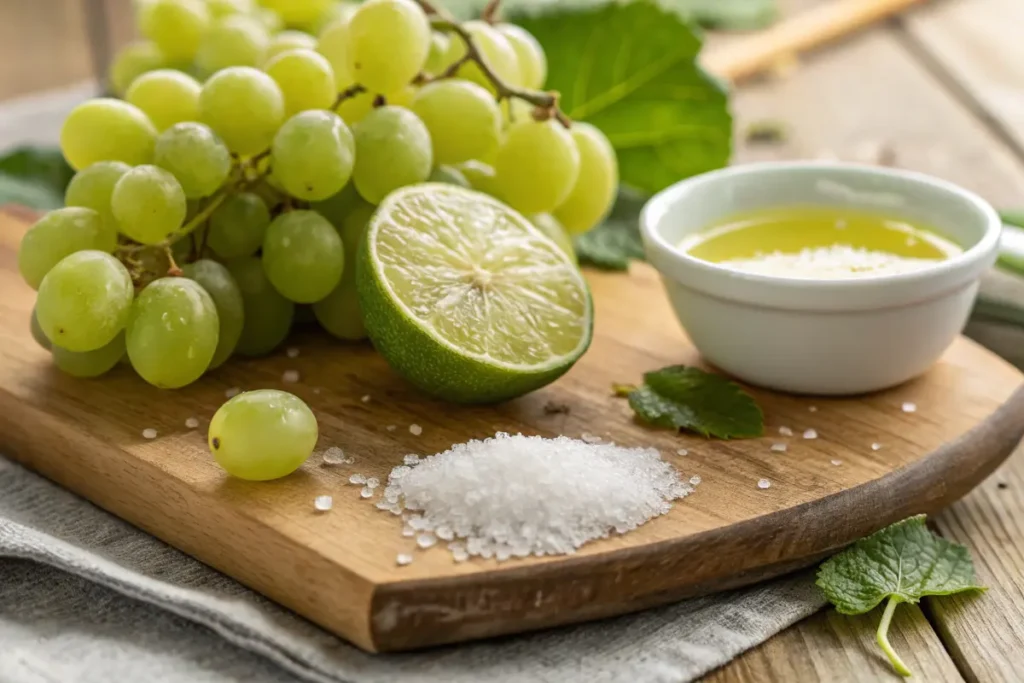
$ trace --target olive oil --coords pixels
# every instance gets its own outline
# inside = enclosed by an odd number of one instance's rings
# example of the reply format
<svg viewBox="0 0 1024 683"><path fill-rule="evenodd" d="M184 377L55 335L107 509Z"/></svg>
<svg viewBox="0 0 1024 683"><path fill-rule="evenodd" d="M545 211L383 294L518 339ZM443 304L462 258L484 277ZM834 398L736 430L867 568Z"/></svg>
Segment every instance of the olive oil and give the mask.
<svg viewBox="0 0 1024 683"><path fill-rule="evenodd" d="M696 258L746 271L806 278L838 278L865 275L891 274L919 269L962 253L962 248L929 227L890 216L865 211L816 206L783 206L730 216L695 234L689 235L680 243L680 248Z"/></svg>

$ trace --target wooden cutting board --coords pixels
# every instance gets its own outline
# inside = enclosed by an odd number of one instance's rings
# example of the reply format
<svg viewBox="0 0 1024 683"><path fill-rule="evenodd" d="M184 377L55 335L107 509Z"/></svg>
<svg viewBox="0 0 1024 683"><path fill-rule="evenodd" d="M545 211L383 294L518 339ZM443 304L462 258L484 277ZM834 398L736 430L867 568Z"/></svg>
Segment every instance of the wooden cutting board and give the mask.
<svg viewBox="0 0 1024 683"><path fill-rule="evenodd" d="M641 264L630 275L589 273L597 309L593 348L566 377L544 390L498 407L459 408L429 400L394 375L369 346L338 343L314 332L299 333L285 345L300 351L293 359L283 349L268 359L232 361L197 384L177 392L152 389L124 367L99 380L81 380L61 375L29 335L28 321L35 294L18 277L15 251L28 220L7 212L0 219L0 451L369 651L393 651L473 639L604 617L770 577L806 564L894 520L940 507L965 494L999 464L1024 434L1024 393L1018 371L968 340L960 339L926 376L891 391L854 399L824 400L754 391L766 414L766 437L725 443L645 427L634 422L625 401L611 397L612 382L637 382L645 371L676 363L700 363L675 322L655 273ZM429 454L499 431L547 435L592 433L626 446L655 445L686 477L701 476L702 484L668 514L627 535L589 544L572 557L454 563L446 549L416 550L397 517L378 510L346 481L353 472L384 479L406 453ZM337 445L356 458L353 465L327 468L316 453L298 473L273 483L248 483L228 478L214 463L204 443L208 420L232 388L286 388L309 402L322 427L318 451ZM320 493L334 496L334 510L317 514L312 501ZM396 566L399 552L416 556L411 566ZM300 372L298 383L283 383L287 369ZM773 443L789 444L785 454L769 450ZM158 430L154 441L141 436L147 427ZM790 427L797 436L780 437L779 427ZM801 438L805 429L817 430L818 439ZM185 427L189 417L199 418L199 429ZM916 403L916 413L902 411L904 402ZM411 423L423 426L419 437L409 432Z"/></svg>

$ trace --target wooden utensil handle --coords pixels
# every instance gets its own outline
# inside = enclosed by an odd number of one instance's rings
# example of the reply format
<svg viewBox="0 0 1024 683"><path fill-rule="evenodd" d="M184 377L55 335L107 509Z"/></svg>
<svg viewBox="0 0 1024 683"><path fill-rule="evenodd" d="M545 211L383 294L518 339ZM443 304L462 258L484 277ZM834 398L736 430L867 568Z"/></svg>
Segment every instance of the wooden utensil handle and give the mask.
<svg viewBox="0 0 1024 683"><path fill-rule="evenodd" d="M762 32L705 54L702 60L703 66L716 76L734 82L755 75L769 68L780 60L813 48L845 35L876 21L899 12L924 0L836 0L786 20Z"/></svg>

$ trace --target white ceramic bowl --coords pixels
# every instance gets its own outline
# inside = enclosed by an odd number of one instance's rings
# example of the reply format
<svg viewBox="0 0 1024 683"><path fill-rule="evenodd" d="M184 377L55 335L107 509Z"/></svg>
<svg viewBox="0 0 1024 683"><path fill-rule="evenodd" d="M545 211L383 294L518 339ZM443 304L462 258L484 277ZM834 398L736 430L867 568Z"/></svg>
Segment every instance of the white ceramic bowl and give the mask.
<svg viewBox="0 0 1024 683"><path fill-rule="evenodd" d="M688 179L657 194L645 205L640 222L647 259L659 271L680 322L702 355L712 364L750 384L791 392L826 395L856 394L890 387L915 377L930 367L963 329L977 293L979 277L996 259L1001 223L991 206L974 194L949 183L920 174L900 170L834 163L771 163L732 167ZM964 253L917 271L900 274L817 280L747 273L694 258L677 248L683 237L734 213L786 205L832 206L880 212L929 225L964 248Z"/></svg>

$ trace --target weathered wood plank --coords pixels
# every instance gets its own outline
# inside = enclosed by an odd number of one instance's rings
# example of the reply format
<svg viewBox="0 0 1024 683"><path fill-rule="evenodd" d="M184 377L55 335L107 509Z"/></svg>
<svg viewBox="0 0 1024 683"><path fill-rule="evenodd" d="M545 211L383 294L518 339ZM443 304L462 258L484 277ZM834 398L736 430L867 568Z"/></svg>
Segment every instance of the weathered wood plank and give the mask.
<svg viewBox="0 0 1024 683"><path fill-rule="evenodd" d="M819 681L834 683L863 683L900 680L875 642L874 637L881 611L855 617L845 617L828 608L794 626L705 678L705 683L789 683ZM951 682L963 680L933 629L918 606L903 605L896 611L890 632L890 641L918 680L931 682Z"/></svg>

